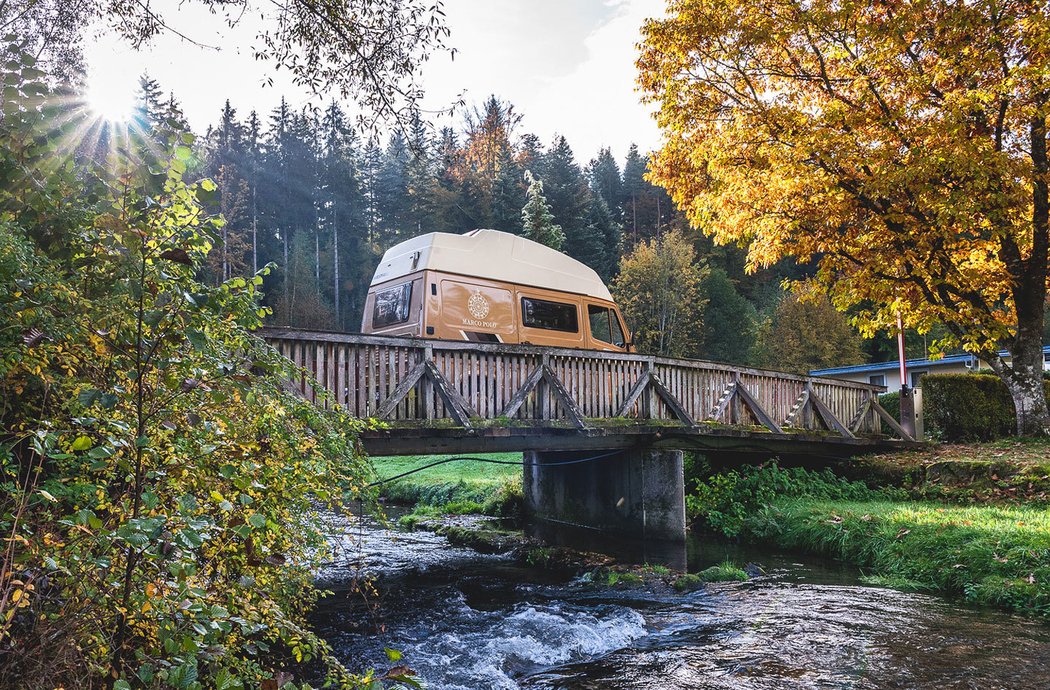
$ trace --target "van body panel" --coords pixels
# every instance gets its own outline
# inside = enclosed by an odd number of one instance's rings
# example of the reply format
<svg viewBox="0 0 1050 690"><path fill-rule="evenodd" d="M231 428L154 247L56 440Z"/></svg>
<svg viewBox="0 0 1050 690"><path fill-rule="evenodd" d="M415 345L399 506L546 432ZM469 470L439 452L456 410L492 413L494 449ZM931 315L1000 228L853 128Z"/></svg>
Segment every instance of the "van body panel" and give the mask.
<svg viewBox="0 0 1050 690"><path fill-rule="evenodd" d="M437 299L428 304L428 324L435 328L434 337L483 341L516 342L517 322L513 290L493 282L455 276L434 276L430 280L438 284ZM484 335L494 336L485 339Z"/></svg>

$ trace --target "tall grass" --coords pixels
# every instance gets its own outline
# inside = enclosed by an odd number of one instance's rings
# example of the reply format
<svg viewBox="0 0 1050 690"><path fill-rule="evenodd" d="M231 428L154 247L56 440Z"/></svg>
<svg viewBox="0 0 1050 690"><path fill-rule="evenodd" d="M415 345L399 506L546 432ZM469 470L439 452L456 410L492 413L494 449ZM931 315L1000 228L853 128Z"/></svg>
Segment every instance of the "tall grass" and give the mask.
<svg viewBox="0 0 1050 690"><path fill-rule="evenodd" d="M908 502L863 502L793 499L776 502L759 510L746 521L746 532L753 538L796 549L833 556L864 567L886 584L906 583L907 587L949 593L979 605L989 605L1050 618L1050 511L1020 507L971 506L967 507Z"/></svg>
<svg viewBox="0 0 1050 690"><path fill-rule="evenodd" d="M694 520L727 535L833 557L862 566L876 583L952 594L972 604L993 606L1050 619L1050 511L1032 506L963 506L903 500L899 491L874 489L824 473L770 466L718 474L687 501Z"/></svg>

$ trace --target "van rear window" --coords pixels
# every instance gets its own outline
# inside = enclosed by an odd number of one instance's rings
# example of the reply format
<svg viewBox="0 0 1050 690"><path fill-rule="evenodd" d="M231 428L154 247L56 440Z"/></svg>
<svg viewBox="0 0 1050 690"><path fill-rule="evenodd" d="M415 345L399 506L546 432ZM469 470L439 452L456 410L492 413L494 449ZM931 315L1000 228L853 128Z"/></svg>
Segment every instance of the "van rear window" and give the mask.
<svg viewBox="0 0 1050 690"><path fill-rule="evenodd" d="M537 299L521 297L523 326L534 328L567 332L578 332L578 317L576 305Z"/></svg>
<svg viewBox="0 0 1050 690"><path fill-rule="evenodd" d="M372 322L373 330L405 322L409 319L412 290L412 281L376 293L375 298Z"/></svg>

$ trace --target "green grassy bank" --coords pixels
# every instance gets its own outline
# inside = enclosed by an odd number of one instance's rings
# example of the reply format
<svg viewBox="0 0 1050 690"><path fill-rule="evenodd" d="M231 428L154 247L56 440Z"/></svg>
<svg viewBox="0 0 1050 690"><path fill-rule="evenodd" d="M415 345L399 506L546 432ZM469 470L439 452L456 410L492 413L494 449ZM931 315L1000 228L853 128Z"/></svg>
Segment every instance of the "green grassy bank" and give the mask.
<svg viewBox="0 0 1050 690"><path fill-rule="evenodd" d="M380 495L389 501L400 504L435 509L450 513L478 512L495 515L505 515L517 509L521 499L522 453L498 453L473 456L506 464L468 460L459 460L436 465L417 472L413 471L455 456L445 455L396 456L372 458L372 462L378 479L388 479L409 472L414 472L404 477L379 485Z"/></svg>
<svg viewBox="0 0 1050 690"><path fill-rule="evenodd" d="M842 479L828 471L818 472L769 465L762 467L748 467L705 477L687 500L690 515L698 524L735 538L834 557L860 566L869 582L900 588L944 593L977 605L993 606L1050 620L1050 513L1044 504L1020 501L951 503L913 498L921 487L871 487L861 482Z"/></svg>

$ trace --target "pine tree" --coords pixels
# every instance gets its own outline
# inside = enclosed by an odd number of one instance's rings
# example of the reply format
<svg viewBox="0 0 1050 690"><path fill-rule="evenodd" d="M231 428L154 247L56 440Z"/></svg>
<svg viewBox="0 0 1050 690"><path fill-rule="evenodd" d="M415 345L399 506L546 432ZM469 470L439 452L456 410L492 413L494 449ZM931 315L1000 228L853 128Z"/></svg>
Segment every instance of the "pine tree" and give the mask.
<svg viewBox="0 0 1050 690"><path fill-rule="evenodd" d="M646 162L639 152L637 145L632 143L628 151L623 170L620 204L624 224L633 242L638 242L641 238L639 230L639 206L643 206L642 213L644 224L644 193L646 189L646 182L644 176L646 169Z"/></svg>
<svg viewBox="0 0 1050 690"><path fill-rule="evenodd" d="M408 173L411 157L406 140L400 132L393 132L383 156L377 182L377 205L380 221L380 244L387 248L409 235L408 230L410 226L410 202L408 190Z"/></svg>
<svg viewBox="0 0 1050 690"><path fill-rule="evenodd" d="M492 193L491 228L515 234L522 234L522 218L520 210L526 202L526 187L523 182L524 178L523 170L513 155L513 151L508 148L503 154L498 164L498 172Z"/></svg>
<svg viewBox="0 0 1050 690"><path fill-rule="evenodd" d="M599 150L598 156L589 163L587 173L592 191L601 196L610 212L619 220L621 219L623 186L619 167L609 147L605 147Z"/></svg>
<svg viewBox="0 0 1050 690"><path fill-rule="evenodd" d="M615 274L619 265L622 237L622 229L613 217L603 197L593 193L588 209L586 219L586 246L592 248L591 255L582 257L576 257L593 268L605 281L609 281Z"/></svg>
<svg viewBox="0 0 1050 690"><path fill-rule="evenodd" d="M528 185L527 194L527 201L522 210L523 236L559 251L565 241L565 236L560 226L554 223L554 218L543 192L543 182L535 177L528 170L525 174L525 179Z"/></svg>
<svg viewBox="0 0 1050 690"><path fill-rule="evenodd" d="M590 191L579 167L576 163L570 146L564 136L557 136L550 150L544 155L541 175L544 185L544 192L555 220L564 230L566 253L575 258L597 255L602 250L594 244L599 241L588 232L585 216L589 205Z"/></svg>
<svg viewBox="0 0 1050 690"><path fill-rule="evenodd" d="M244 170L249 187L250 199L251 245L251 266L253 274L257 273L260 267L259 258L259 202L258 195L260 168L262 164L261 157L261 125L257 113L253 110L249 115L244 130L245 165Z"/></svg>

